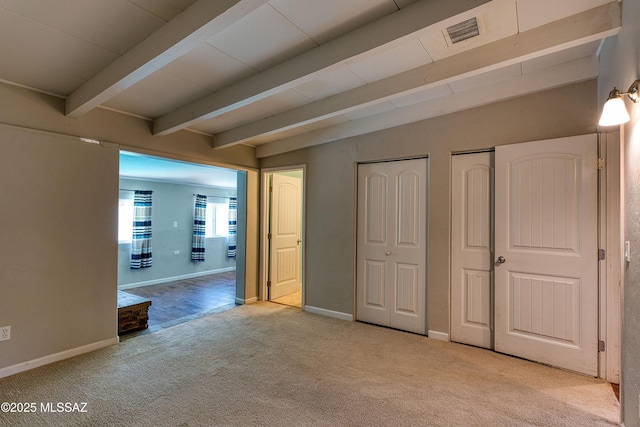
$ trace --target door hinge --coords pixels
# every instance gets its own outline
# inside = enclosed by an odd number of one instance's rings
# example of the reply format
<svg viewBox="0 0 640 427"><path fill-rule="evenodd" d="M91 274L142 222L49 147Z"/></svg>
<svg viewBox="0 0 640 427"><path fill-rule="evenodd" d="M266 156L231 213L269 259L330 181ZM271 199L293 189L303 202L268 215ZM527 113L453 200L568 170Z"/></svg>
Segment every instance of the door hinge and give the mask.
<svg viewBox="0 0 640 427"><path fill-rule="evenodd" d="M270 288L271 286L271 281L269 281L271 280L267 281L267 287Z"/></svg>
<svg viewBox="0 0 640 427"><path fill-rule="evenodd" d="M605 159L603 158L598 158L597 167L598 170L602 170L605 169Z"/></svg>
<svg viewBox="0 0 640 427"><path fill-rule="evenodd" d="M606 254L606 253L605 249L599 249L598 252L598 259L601 260L605 260Z"/></svg>
<svg viewBox="0 0 640 427"><path fill-rule="evenodd" d="M599 352L605 352L606 350L606 346L605 341L599 341Z"/></svg>
<svg viewBox="0 0 640 427"><path fill-rule="evenodd" d="M273 186L270 185L269 188L269 192L272 193L273 191Z"/></svg>
<svg viewBox="0 0 640 427"><path fill-rule="evenodd" d="M269 232L267 236L268 240L271 240L272 238L272 234L270 233Z"/></svg>

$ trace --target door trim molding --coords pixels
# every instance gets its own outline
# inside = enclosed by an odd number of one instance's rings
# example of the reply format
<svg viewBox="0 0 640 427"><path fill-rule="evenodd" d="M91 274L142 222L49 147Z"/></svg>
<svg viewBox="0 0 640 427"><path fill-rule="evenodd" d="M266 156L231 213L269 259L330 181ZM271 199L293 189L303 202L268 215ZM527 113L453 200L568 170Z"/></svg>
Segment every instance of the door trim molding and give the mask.
<svg viewBox="0 0 640 427"><path fill-rule="evenodd" d="M306 164L295 165L278 167L264 168L260 170L260 242L259 271L259 287L258 300L266 302L268 293L267 288L269 258L268 239L267 235L269 227L268 206L269 200L268 196L269 192L269 184L268 175L274 173L298 170L302 170L302 200L301 221L302 249L301 247L302 259L301 272L302 294L301 307L306 310L305 305L305 286L306 282L305 277L306 267L305 269L306 257L305 249L306 243L306 215L305 211L306 207Z"/></svg>
<svg viewBox="0 0 640 427"><path fill-rule="evenodd" d="M366 164L379 163L384 163L400 161L414 160L429 159L429 155L425 154L426 155L421 155L406 157L393 158L383 159L378 159L362 161L356 161L356 171L358 165Z"/></svg>
<svg viewBox="0 0 640 427"><path fill-rule="evenodd" d="M599 248L606 251L605 260L599 262L599 340L606 342L604 351L599 352L599 377L613 383L620 383L621 363L620 359L621 335L621 307L620 303L622 296L621 284L624 258L623 249L623 240L621 216L621 194L620 167L621 156L619 131L603 133L598 133L599 157L605 159L605 169L599 171L599 200L598 204L599 214Z"/></svg>

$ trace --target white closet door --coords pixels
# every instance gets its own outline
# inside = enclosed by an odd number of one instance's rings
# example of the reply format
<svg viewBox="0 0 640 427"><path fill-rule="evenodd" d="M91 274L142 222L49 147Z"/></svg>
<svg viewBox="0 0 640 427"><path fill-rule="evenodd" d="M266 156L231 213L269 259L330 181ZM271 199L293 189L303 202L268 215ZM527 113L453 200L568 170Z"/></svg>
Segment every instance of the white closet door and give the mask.
<svg viewBox="0 0 640 427"><path fill-rule="evenodd" d="M598 372L597 191L597 142L595 134L561 139L496 147L495 224L495 349L501 352L595 376Z"/></svg>
<svg viewBox="0 0 640 427"><path fill-rule="evenodd" d="M358 215L357 238L357 319L363 321L422 334L426 334L426 229L427 163L426 159L363 164L358 166Z"/></svg>
<svg viewBox="0 0 640 427"><path fill-rule="evenodd" d="M458 342L486 348L493 348L493 282L492 261L493 231L492 227L493 153L475 153L452 156L452 203L451 280L451 340Z"/></svg>

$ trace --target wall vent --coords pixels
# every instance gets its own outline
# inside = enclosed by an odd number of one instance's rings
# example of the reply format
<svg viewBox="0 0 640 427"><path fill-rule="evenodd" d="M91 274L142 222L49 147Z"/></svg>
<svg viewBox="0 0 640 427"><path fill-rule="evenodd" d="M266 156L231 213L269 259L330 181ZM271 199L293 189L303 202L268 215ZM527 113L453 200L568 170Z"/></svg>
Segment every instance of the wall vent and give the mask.
<svg viewBox="0 0 640 427"><path fill-rule="evenodd" d="M477 18L473 16L473 18L463 21L459 23L446 28L446 34L451 44L452 45L469 39L480 35L480 30Z"/></svg>

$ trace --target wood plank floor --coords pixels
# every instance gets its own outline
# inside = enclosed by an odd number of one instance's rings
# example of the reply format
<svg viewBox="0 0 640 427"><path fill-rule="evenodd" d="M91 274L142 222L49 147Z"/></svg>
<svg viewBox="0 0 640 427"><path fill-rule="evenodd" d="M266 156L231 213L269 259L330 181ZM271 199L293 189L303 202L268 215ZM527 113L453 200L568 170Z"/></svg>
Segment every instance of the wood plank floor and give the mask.
<svg viewBox="0 0 640 427"><path fill-rule="evenodd" d="M143 297L152 301L152 305L149 309L149 328L141 331L137 331L122 335L121 340L130 338L186 322L205 315L229 309L235 307L235 291L236 283L234 271L204 276L160 284L127 289L123 292Z"/></svg>

